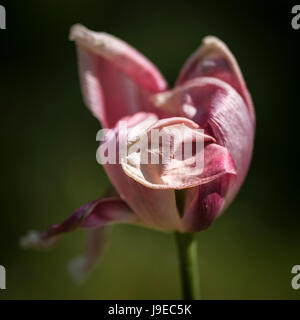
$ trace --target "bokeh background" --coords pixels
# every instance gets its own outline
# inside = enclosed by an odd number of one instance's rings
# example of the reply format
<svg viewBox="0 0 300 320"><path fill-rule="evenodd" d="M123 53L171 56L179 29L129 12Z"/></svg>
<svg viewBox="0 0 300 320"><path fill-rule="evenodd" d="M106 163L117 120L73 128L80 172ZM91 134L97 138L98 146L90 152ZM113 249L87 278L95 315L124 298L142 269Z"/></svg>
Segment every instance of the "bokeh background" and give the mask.
<svg viewBox="0 0 300 320"><path fill-rule="evenodd" d="M184 61L198 46L205 35L212 34L224 40L236 55L255 103L257 119L257 132L253 160L249 174L238 196L225 214L216 221L210 229L198 234L202 294L205 299L300 299L300 292L291 288L291 266L300 264L299 160L299 79L300 31L291 30L291 4L281 0L268 3L250 1L174 1L169 3L161 1L54 0L48 1L31 0L6 3L7 29L0 32L1 169L0 258L0 264L5 266L7 271L7 290L0 290L0 299L180 299L180 286L175 247L172 235L130 226L119 225L113 228L108 245L97 267L82 286L76 285L66 271L66 263L84 249L84 230L66 235L54 249L48 252L22 251L19 247L19 238L31 229L42 229L53 223L61 221L82 204L103 194L110 184L103 170L95 161L96 144L95 137L99 125L83 104L79 85L74 44L67 40L70 25L79 22L94 30L109 32L125 40L140 50L156 64L172 86Z"/></svg>

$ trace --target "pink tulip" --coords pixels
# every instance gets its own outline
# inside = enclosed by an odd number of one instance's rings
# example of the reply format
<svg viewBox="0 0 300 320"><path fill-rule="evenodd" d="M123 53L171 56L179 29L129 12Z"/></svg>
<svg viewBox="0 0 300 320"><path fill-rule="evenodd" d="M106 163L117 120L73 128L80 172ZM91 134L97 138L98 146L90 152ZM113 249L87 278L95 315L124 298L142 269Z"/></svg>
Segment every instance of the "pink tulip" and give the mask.
<svg viewBox="0 0 300 320"><path fill-rule="evenodd" d="M81 84L85 103L104 128L113 129L120 143L128 144L118 132L120 120L127 122L129 132L148 133L154 128L162 128L171 134L175 127L180 131L187 128L193 132L198 128L204 129L204 167L202 171L192 167L183 161L176 169L166 165L150 165L136 166L131 163L104 164L104 168L119 196L98 199L85 204L62 223L54 225L42 233L32 232L22 240L24 246L46 247L53 243L64 233L80 228L91 229L87 253L78 262L77 271L84 272L92 265L100 248L101 227L107 224L118 222L131 223L168 231L193 232L204 230L210 226L215 219L231 202L236 195L247 173L252 153L255 125L255 116L251 98L236 60L225 44L215 37L206 37L200 47L188 60L181 71L174 89L168 89L166 81L154 65L141 54L124 42L109 34L92 32L79 24L72 27L70 38L76 42L78 54ZM108 139L104 142L108 145L112 142Z"/></svg>

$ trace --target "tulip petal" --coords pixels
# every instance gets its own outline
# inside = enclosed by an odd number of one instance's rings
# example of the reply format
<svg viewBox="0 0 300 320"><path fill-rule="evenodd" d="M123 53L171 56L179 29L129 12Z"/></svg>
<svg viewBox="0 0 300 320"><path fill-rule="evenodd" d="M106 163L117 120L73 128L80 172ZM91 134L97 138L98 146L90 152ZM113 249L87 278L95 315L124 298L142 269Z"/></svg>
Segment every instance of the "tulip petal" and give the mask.
<svg viewBox="0 0 300 320"><path fill-rule="evenodd" d="M210 144L211 149L210 151L215 163L219 160L219 166L223 169L221 174L216 179L209 182L188 190L185 200L185 209L183 219L184 230L187 232L198 232L207 229L224 208L226 196L234 184L237 178L237 173L231 157L227 150L223 147L214 144Z"/></svg>
<svg viewBox="0 0 300 320"><path fill-rule="evenodd" d="M224 210L225 201L228 190L232 184L234 180L234 175L225 175L219 178L206 184L201 185L198 187L194 188L187 193L186 201L190 200L188 207L184 214L183 219L184 228L185 232L197 232L202 231L208 228L219 214Z"/></svg>
<svg viewBox="0 0 300 320"><path fill-rule="evenodd" d="M225 147L232 157L237 170L237 179L234 185L230 190L230 194L226 197L226 206L230 203L240 187L247 173L251 158L254 138L254 126L247 108L245 102L235 89L223 81L216 78L208 77L203 77L191 80L173 90L156 95L153 99L158 107L163 108L170 112L172 108L175 115L184 115L183 105L187 103L196 110L191 119L207 132L210 135L216 139L217 144Z"/></svg>
<svg viewBox="0 0 300 320"><path fill-rule="evenodd" d="M125 174L118 158L116 164L105 163L103 166L114 186L120 195L122 199L126 199L126 201L135 213L140 221L146 226L158 229L171 231L176 230L182 230L182 225L181 220L177 209L175 195L173 190L156 190L148 188L137 182ZM158 119L156 115L149 113L138 113L133 116L129 116L121 119L114 129L117 139L115 140L112 135L108 135L106 140L99 146L109 149L111 144L117 144L117 155L119 155L119 146L127 145L128 141L133 141L137 135L147 131L153 124L157 123ZM127 123L128 135L124 135L120 132L120 128L121 121Z"/></svg>
<svg viewBox="0 0 300 320"><path fill-rule="evenodd" d="M252 122L255 122L254 110L252 100L237 62L234 56L226 45L226 44L216 37L208 36L203 39L203 42L199 49L188 59L181 71L176 85L180 85L189 80L200 77L213 77L221 80L231 85L241 96L245 100Z"/></svg>
<svg viewBox="0 0 300 320"><path fill-rule="evenodd" d="M44 231L40 232L31 231L28 235L21 239L21 246L27 248L33 247L36 248L46 248L55 244L62 234L73 231L78 228L83 228L87 229L100 227L112 223L116 222L133 223L137 221L136 217L126 203L120 199L116 198L107 198L105 199L99 199L89 202L78 209L62 223L53 225Z"/></svg>
<svg viewBox="0 0 300 320"><path fill-rule="evenodd" d="M136 181L149 188L158 189L183 189L207 183L218 178L226 173L236 174L235 167L231 157L226 148L217 145L213 143L206 144L215 140L211 137L204 134L202 130L196 129L197 125L184 118L170 118L159 121L148 129L142 136L133 143L129 143L127 155L121 161L122 167L125 173ZM159 129L163 140L167 141L169 145L157 145L156 149L153 148L153 135L155 129ZM197 143L200 145L199 152L192 154L185 158L183 154L185 148L193 143ZM153 163L153 155L157 156L156 163ZM165 163L162 161L165 155L167 157ZM204 140L206 145L204 148ZM134 146L138 143L138 147ZM201 162L201 155L203 158Z"/></svg>
<svg viewBox="0 0 300 320"><path fill-rule="evenodd" d="M87 230L87 235L86 248L83 254L79 256L72 259L68 264L68 269L70 273L73 278L78 284L82 283L87 275L95 266L98 259L100 255L103 251L103 246L106 244L107 228L105 227L98 228Z"/></svg>
<svg viewBox="0 0 300 320"><path fill-rule="evenodd" d="M236 170L236 178L231 174L226 174L213 181L195 188L188 189L186 193L185 209L183 220L184 227L186 231L199 231L208 227L212 222L231 202L235 196L244 180L248 170L252 154L254 135L254 123L249 112L244 100L234 88L223 81L212 77L203 77L190 80L170 91L156 95L153 99L156 105L167 110L177 116L188 116L183 105L187 105L195 111L189 117L210 135L215 138L217 144L227 149L233 160Z"/></svg>
<svg viewBox="0 0 300 320"><path fill-rule="evenodd" d="M123 41L111 35L104 33L98 33L91 31L80 25L76 25L71 28L70 39L76 41L78 51L79 67L82 90L85 102L92 112L100 121L103 127L109 128L113 127L120 118L141 111L153 112L153 106L149 98L152 94L165 90L167 86L166 82L160 73L153 64L140 53Z"/></svg>

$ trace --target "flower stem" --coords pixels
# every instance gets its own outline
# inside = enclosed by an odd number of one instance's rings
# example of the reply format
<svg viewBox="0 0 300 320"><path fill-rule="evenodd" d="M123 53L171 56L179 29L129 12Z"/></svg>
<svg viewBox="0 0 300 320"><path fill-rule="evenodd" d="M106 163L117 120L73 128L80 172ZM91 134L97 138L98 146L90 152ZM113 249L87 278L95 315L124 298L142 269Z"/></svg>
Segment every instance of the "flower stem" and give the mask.
<svg viewBox="0 0 300 320"><path fill-rule="evenodd" d="M182 298L185 300L200 300L199 274L197 254L197 245L195 237L193 233L181 233L175 232L175 238L177 246L179 261L181 278L182 290Z"/></svg>

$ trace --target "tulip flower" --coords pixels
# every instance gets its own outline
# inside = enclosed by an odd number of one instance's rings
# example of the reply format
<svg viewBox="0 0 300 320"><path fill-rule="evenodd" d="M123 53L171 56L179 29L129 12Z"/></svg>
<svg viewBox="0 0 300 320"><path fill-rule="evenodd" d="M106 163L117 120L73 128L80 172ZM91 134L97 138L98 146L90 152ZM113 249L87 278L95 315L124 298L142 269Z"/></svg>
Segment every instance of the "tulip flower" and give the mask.
<svg viewBox="0 0 300 320"><path fill-rule="evenodd" d="M82 206L63 222L54 225L42 232L31 232L21 241L24 247L47 247L55 243L62 234L81 228L89 230L87 252L73 264L73 270L80 276L93 265L102 247L102 227L114 223L130 223L170 232L176 232L181 263L185 298L197 298L197 270L195 264L196 247L192 237L193 233L207 229L212 223L231 203L245 179L251 159L255 127L255 117L252 101L236 59L223 42L217 38L210 36L206 37L198 50L187 60L180 73L174 88L169 90L165 80L156 67L140 53L123 41L109 34L93 32L80 25L74 25L71 30L70 39L75 41L77 47L82 94L86 105L104 128L114 133L114 138L107 137L100 143L109 149L110 145L117 140L119 146L125 147L125 155L119 156L115 163L105 163L103 166L116 192L116 196L96 199ZM119 131L121 122L126 122L128 129L128 136L142 136L151 138L151 129L162 129L167 137L171 137L174 131L180 134L189 131L203 141L204 166L200 168L185 160L161 164L142 164L134 160L141 155L137 152L131 153L129 149L137 143L137 139L124 139ZM173 149L179 148L182 142L169 139ZM152 153L147 143L144 147L148 153ZM162 149L157 151L161 156L166 152ZM189 269L189 263L194 266Z"/></svg>

